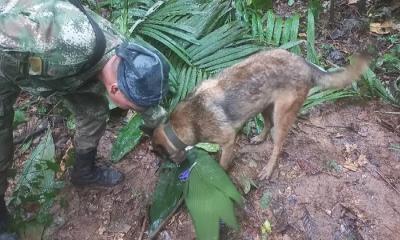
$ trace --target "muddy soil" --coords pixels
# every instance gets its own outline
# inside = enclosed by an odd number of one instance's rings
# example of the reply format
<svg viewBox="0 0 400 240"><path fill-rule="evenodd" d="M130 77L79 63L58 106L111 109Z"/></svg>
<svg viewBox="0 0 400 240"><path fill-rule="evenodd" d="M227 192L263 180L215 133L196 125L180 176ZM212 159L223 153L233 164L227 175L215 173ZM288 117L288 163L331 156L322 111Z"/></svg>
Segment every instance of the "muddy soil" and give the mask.
<svg viewBox="0 0 400 240"><path fill-rule="evenodd" d="M241 136L237 142L234 165L229 173L240 190L244 177L254 180L258 188L252 188L248 194L244 195L246 202L242 208L237 208L241 229L236 232L224 229L221 239L261 239L260 227L266 219L271 222L273 230L270 239L398 239L400 232L400 151L390 149L400 142L399 130L394 128L399 125L399 117L391 113L395 110L378 102L360 103L349 101L321 105L298 120L288 137L287 142L281 155L279 166L270 181L258 181L257 174L266 163L272 150L271 140L259 145L250 145L247 136ZM68 202L67 207L59 207L54 208L55 221L50 238L55 240L96 239L139 239L140 234L147 240L146 230L143 226L146 213L157 178L156 169L156 158L149 150L148 141L144 141L139 147L115 166L126 174L126 180L120 185L111 189L78 189L71 186L66 188L60 196ZM184 240L195 239L194 230L186 209L182 208L168 223L157 239L169 239ZM102 158L109 156L111 143L115 136L115 129L108 129L101 142L99 152Z"/></svg>

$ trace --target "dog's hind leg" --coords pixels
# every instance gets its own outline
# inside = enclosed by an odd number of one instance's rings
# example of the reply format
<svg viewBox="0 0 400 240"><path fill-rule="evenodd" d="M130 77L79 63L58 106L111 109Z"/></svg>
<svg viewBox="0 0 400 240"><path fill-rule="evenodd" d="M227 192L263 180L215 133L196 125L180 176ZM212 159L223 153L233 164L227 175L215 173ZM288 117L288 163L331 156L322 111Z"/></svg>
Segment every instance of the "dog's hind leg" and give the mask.
<svg viewBox="0 0 400 240"><path fill-rule="evenodd" d="M282 147L285 139L291 126L294 122L307 94L306 92L300 92L295 91L284 94L280 94L280 96L275 102L273 118L274 129L273 136L274 145L273 149L272 154L267 164L261 171L259 175L260 179L270 178L278 162L278 157Z"/></svg>
<svg viewBox="0 0 400 240"><path fill-rule="evenodd" d="M264 141L265 141L267 135L270 131L273 124L272 121L272 115L274 107L273 106L275 105L271 104L262 112L262 114L264 121L264 127L261 133L253 138L249 141L253 144L258 144Z"/></svg>

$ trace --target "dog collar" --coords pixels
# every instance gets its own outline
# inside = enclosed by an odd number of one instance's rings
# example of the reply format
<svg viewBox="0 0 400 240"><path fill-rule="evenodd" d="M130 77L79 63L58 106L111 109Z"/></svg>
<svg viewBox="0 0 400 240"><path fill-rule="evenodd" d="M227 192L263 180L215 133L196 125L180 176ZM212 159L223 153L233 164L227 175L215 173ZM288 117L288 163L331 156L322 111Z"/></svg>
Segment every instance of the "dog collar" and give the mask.
<svg viewBox="0 0 400 240"><path fill-rule="evenodd" d="M180 140L173 129L169 121L164 127L164 131L167 137L176 148L181 150L186 148L189 145L187 145Z"/></svg>

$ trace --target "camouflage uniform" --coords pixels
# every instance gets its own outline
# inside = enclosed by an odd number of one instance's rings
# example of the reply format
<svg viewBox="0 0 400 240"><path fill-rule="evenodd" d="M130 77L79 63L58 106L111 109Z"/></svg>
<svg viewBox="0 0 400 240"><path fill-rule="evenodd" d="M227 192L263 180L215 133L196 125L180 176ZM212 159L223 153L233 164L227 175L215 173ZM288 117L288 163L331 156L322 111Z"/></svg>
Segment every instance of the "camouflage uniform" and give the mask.
<svg viewBox="0 0 400 240"><path fill-rule="evenodd" d="M92 54L95 41L93 29L87 17L78 9L67 1L57 0L0 0L0 196L4 193L6 186L6 172L12 163L13 155L12 134L13 106L20 90L25 90L37 95L48 96L52 94L63 97L69 108L75 115L77 127L74 141L77 151L84 152L96 148L99 140L104 132L108 113L108 105L103 84L96 79L96 74L114 54L114 49L123 41L123 37L112 29L111 24L91 11L87 10L103 31L107 41L105 53L101 61L84 73L76 74ZM37 59L37 56L44 61L39 74L32 63L28 69L24 68L25 64L19 63Z"/></svg>

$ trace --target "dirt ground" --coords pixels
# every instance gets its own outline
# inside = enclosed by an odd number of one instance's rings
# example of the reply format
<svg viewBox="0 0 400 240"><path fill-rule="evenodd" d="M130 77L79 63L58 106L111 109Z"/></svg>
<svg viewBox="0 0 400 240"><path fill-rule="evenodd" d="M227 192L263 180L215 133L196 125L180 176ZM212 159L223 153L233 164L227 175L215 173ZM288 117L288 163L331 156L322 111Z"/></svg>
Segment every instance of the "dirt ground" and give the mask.
<svg viewBox="0 0 400 240"><path fill-rule="evenodd" d="M243 207L237 209L241 228L239 232L223 231L221 239L261 239L260 226L268 219L272 225L272 233L268 239L378 239L396 240L400 234L400 191L393 188L400 189L400 151L390 149L391 145L400 143L400 130L392 128L400 124L398 116L392 113L394 109L378 102L360 103L348 101L326 104L315 108L306 116L299 119L288 137L278 168L270 181L258 181L257 173L266 163L271 153L272 145L270 139L261 145L250 145L247 137L241 136L237 142L234 165L229 173L240 190L243 176L254 180L258 188L253 188L245 197L246 201ZM149 143L145 141L133 152L115 166L126 174L126 179L123 184L111 189L77 189L71 186L66 188L62 194L69 206L54 208L55 221L50 239L58 240L93 239L139 239L141 233L146 240L146 231L142 227L146 213L157 178L155 157L149 150ZM195 239L194 230L186 210L182 208L168 223L157 238L165 240L171 239L182 240ZM114 138L114 129L110 128L102 139L99 150L101 158L106 158L110 152L111 142ZM268 197L269 204L262 203L263 194Z"/></svg>

